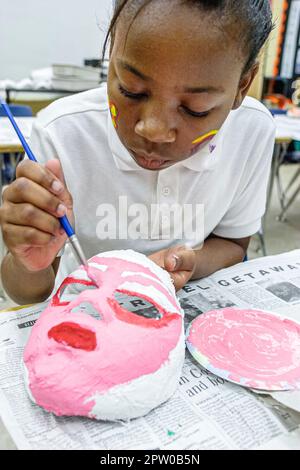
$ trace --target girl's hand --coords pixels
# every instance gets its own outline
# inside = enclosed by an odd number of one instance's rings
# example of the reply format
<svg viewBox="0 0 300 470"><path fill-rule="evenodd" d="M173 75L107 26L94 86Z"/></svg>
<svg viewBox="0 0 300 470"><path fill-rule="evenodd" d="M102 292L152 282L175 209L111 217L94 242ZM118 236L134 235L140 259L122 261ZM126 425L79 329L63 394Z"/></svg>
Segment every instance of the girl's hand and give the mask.
<svg viewBox="0 0 300 470"><path fill-rule="evenodd" d="M162 250L149 256L149 258L161 267L169 272L174 283L175 289L179 290L186 285L191 278L195 270L196 264L196 255L193 249L183 246L176 246L169 249Z"/></svg>
<svg viewBox="0 0 300 470"><path fill-rule="evenodd" d="M0 221L5 245L14 258L29 271L34 272L43 270L50 266L67 239L67 235L61 227L58 218L66 214L71 224L74 222L72 198L66 187L61 164L56 158L47 162L45 166L26 160L19 164L16 171L16 180L10 184L3 194L3 203L0 209Z"/></svg>

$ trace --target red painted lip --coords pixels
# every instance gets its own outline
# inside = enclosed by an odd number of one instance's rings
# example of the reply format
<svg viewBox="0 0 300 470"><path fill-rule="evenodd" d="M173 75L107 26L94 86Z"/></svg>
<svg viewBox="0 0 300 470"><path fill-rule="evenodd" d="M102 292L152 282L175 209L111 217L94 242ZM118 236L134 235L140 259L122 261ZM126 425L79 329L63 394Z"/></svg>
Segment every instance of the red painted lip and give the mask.
<svg viewBox="0 0 300 470"><path fill-rule="evenodd" d="M83 327L76 323L72 322L64 322L51 328L51 329L48 333L48 338L53 338L56 342L64 344L69 346L73 348L80 349L87 351L94 351L97 345L95 332Z"/></svg>

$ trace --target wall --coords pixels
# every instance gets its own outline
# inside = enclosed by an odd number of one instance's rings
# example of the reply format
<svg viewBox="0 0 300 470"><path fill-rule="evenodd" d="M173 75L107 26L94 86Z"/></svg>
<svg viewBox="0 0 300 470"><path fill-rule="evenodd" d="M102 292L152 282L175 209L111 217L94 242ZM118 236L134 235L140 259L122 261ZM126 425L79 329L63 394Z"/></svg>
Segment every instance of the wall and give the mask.
<svg viewBox="0 0 300 470"><path fill-rule="evenodd" d="M109 21L111 6L111 0L16 0L0 0L0 80L10 78L16 80L29 76L31 70L48 66L52 63L69 63L81 65L84 57L99 57L103 40Z"/></svg>

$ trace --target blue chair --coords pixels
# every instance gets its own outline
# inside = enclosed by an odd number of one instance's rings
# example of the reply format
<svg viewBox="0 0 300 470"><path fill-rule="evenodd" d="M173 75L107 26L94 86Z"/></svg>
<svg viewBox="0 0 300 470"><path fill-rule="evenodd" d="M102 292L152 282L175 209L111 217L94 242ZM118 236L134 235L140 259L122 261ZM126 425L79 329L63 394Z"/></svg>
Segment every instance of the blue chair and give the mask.
<svg viewBox="0 0 300 470"><path fill-rule="evenodd" d="M18 158L19 154L13 154L6 153L2 155L3 161L1 172L2 184L8 184L14 179L15 175L15 170L16 162ZM32 109L28 106L24 105L8 105L14 117L32 117L33 115ZM6 117L6 115L3 108L0 105L0 117ZM15 164L12 163L12 155L15 157Z"/></svg>
<svg viewBox="0 0 300 470"><path fill-rule="evenodd" d="M287 115L287 110L280 109L274 108L269 108L269 110L273 116L278 115Z"/></svg>
<svg viewBox="0 0 300 470"><path fill-rule="evenodd" d="M24 105L9 105L9 107L14 117L32 117L33 115L31 107ZM6 115L3 108L1 106L0 108L0 117L6 117Z"/></svg>

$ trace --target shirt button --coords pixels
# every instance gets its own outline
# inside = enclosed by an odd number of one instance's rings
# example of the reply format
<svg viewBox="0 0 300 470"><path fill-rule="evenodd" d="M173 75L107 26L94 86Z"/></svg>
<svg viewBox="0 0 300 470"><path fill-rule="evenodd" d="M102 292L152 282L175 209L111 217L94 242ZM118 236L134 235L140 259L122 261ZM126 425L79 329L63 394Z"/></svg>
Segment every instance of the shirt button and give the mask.
<svg viewBox="0 0 300 470"><path fill-rule="evenodd" d="M162 190L162 194L165 196L169 196L171 191L170 192L170 188L168 187L164 187Z"/></svg>

